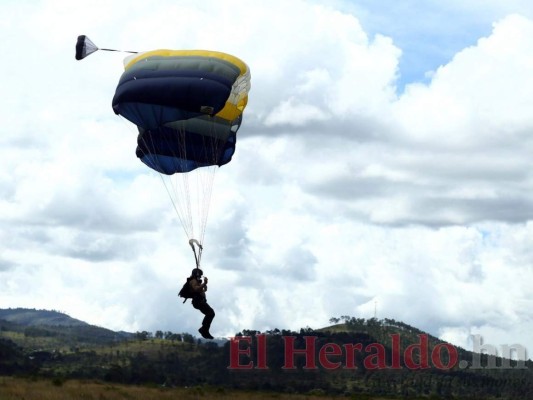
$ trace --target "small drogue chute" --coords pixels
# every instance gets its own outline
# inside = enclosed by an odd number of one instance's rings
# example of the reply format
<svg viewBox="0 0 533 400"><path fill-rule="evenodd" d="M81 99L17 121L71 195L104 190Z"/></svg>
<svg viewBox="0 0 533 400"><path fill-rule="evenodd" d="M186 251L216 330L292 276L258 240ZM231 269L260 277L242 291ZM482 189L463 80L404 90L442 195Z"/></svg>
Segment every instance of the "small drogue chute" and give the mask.
<svg viewBox="0 0 533 400"><path fill-rule="evenodd" d="M81 60L93 53L99 50L106 51L121 52L134 53L138 53L134 51L128 51L112 49L104 48L99 48L85 35L78 35L77 42L75 48L76 52L75 55L76 60Z"/></svg>

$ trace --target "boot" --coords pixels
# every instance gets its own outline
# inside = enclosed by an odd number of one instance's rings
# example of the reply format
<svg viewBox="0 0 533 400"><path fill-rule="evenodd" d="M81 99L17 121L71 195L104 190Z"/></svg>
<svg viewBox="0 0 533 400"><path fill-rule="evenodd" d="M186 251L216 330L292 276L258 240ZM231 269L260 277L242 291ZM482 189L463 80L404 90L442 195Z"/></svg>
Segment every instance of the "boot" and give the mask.
<svg viewBox="0 0 533 400"><path fill-rule="evenodd" d="M206 339L213 339L214 337L209 333L209 329L207 327L203 326L198 330L202 337Z"/></svg>

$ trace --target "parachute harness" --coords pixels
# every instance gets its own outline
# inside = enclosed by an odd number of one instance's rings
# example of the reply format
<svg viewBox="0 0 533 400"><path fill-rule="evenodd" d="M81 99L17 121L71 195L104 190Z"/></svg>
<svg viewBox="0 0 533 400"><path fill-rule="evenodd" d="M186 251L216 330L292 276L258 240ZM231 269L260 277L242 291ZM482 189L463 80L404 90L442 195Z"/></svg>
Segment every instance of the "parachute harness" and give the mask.
<svg viewBox="0 0 533 400"><path fill-rule="evenodd" d="M190 238L189 243L193 251L195 257L196 267L196 268L200 268L201 257L203 249L203 246L195 239L191 239ZM198 247L198 252L197 254L196 247Z"/></svg>

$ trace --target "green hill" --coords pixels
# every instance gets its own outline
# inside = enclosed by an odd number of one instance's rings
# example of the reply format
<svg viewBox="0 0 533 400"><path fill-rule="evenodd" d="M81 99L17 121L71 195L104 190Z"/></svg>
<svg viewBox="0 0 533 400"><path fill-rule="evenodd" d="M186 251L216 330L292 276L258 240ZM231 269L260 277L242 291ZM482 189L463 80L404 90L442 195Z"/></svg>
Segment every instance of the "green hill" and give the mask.
<svg viewBox="0 0 533 400"><path fill-rule="evenodd" d="M0 309L0 329L4 338L8 339L29 350L53 350L92 346L96 346L123 340L134 335L126 332L116 332L75 319L63 313L54 311L18 308L12 309Z"/></svg>
<svg viewBox="0 0 533 400"><path fill-rule="evenodd" d="M313 395L347 396L354 399L378 396L382 398L465 398L502 399L533 398L533 364L529 361L522 363L479 355L443 342L437 338L399 321L356 318L352 317L332 318L332 325L321 329L303 328L296 332L277 328L263 332L244 329L231 340L218 345L210 341L203 341L189 333L155 332L139 332L127 335L82 323L70 325L50 325L51 321L70 321L63 313L20 309L0 311L0 315L8 316L11 320L0 320L0 375L28 375L51 378L55 380L80 379L129 384L141 384L190 387L196 385L232 389L284 393L289 392Z"/></svg>

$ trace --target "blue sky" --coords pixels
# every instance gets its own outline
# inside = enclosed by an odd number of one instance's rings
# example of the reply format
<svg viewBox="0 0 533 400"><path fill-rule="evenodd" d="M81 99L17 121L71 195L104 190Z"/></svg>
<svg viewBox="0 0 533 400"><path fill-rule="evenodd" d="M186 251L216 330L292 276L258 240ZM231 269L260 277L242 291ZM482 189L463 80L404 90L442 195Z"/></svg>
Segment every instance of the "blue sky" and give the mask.
<svg viewBox="0 0 533 400"><path fill-rule="evenodd" d="M490 34L492 30L492 24L503 15L516 12L530 17L531 10L526 1L499 2L495 1L481 2L446 2L411 0L403 1L383 0L379 1L363 0L361 1L346 1L342 7L357 14L364 29L370 35L381 34L393 38L395 44L402 49L402 56L399 63L400 75L397 88L402 92L404 86L409 83L429 81L428 72L436 70L439 66L447 64L456 53L469 46L474 46L479 39Z"/></svg>
<svg viewBox="0 0 533 400"><path fill-rule="evenodd" d="M123 54L98 52L81 61L73 60L76 36L86 34L100 47L136 50L196 48L223 51L239 56L251 67L252 87L233 161L217 171L202 263L210 282L209 299L217 313L212 334L225 337L244 329L323 327L336 316L373 317L376 301L378 317L396 318L468 349L470 334L481 334L487 343L531 346L533 258L529 247L533 238L532 114L533 7L526 1L421 2L368 1L330 2L294 0L201 2L191 1L94 1L88 9L79 1L1 2L0 13L3 89L0 112L4 125L0 141L0 307L32 307L62 310L81 320L118 330L163 330L196 332L201 319L199 313L178 301L176 295L195 260L160 179L135 158L136 128L113 113L110 103L123 68Z"/></svg>
<svg viewBox="0 0 533 400"><path fill-rule="evenodd" d="M449 62L457 52L476 43L478 39L491 33L493 21L488 18L473 19L471 15L462 14L459 10L442 7L437 9L432 2L416 1L399 2L395 1L364 1L355 3L355 7L363 7L368 11L362 21L363 28L371 35L380 34L393 38L395 44L402 49L402 56L399 63L400 77L398 84L400 91L407 83L418 82L429 82L428 72L434 71L440 66Z"/></svg>

